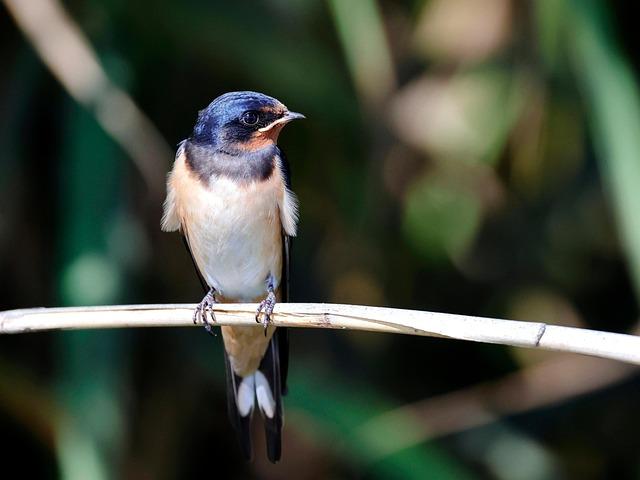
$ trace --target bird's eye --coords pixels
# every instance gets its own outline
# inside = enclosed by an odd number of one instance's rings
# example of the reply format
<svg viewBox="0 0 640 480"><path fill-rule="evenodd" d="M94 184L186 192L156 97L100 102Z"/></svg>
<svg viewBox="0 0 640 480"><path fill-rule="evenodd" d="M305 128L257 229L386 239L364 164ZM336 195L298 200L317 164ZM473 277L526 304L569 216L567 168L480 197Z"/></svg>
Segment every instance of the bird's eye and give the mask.
<svg viewBox="0 0 640 480"><path fill-rule="evenodd" d="M259 116L257 112L253 111L248 111L242 114L241 121L244 125L250 126L254 126L258 123L259 119Z"/></svg>

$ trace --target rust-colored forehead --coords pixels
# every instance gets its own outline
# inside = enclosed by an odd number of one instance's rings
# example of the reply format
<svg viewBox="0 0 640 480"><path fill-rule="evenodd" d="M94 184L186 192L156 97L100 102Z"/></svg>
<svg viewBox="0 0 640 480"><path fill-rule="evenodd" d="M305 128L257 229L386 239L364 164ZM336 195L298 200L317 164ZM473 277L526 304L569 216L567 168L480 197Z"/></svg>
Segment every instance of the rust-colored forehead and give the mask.
<svg viewBox="0 0 640 480"><path fill-rule="evenodd" d="M263 105L258 108L258 111L265 113L270 113L278 115L280 115L284 114L287 110L285 106L281 104L277 105Z"/></svg>

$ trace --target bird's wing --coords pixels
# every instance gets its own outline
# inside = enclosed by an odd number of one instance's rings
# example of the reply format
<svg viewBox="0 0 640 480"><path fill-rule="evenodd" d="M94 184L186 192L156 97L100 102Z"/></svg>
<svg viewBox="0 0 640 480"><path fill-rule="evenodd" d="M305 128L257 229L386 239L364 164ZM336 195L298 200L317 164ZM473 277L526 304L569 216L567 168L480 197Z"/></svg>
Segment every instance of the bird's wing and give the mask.
<svg viewBox="0 0 640 480"><path fill-rule="evenodd" d="M282 396L287 394L287 381L289 358L289 340L287 328L278 327L271 339L258 369L264 376L273 395L274 404L273 412L260 411L264 420L268 459L275 463L281 458L281 441L283 421L283 413ZM289 165L284 154L280 152L279 168L284 182L285 190L283 202L280 209L293 209L289 211L281 211L282 233L282 268L280 284L280 301L287 303L290 299L290 295L291 237L289 233L295 234L295 217L297 213L295 205L295 198L290 190L290 174Z"/></svg>
<svg viewBox="0 0 640 480"><path fill-rule="evenodd" d="M238 406L238 391L243 379L234 372L227 352L223 348L226 373L226 383L227 411L230 421L237 435L245 459L252 460L252 450L251 423L253 408L245 415L241 415Z"/></svg>
<svg viewBox="0 0 640 480"><path fill-rule="evenodd" d="M167 182L167 195L163 205L163 213L161 223L161 230L168 232L175 231L180 229L180 219L177 211L176 198L176 193L173 184L173 178L175 174L175 169L184 154L186 141L182 141L178 146L174 163L174 167L169 176Z"/></svg>
<svg viewBox="0 0 640 480"><path fill-rule="evenodd" d="M187 229L183 227L182 230L182 235L183 243L190 257L195 271L199 279L201 285L204 291L207 292L209 291L209 287L197 264L190 247L189 242Z"/></svg>
<svg viewBox="0 0 640 480"><path fill-rule="evenodd" d="M291 250L292 238L288 233L283 226L282 232L283 238L283 256L281 280L281 301L286 302L290 302L290 284L291 262ZM287 384L289 357L289 333L287 328L277 328L276 335L278 335L281 379L281 391L284 396L287 392ZM286 192L291 194L291 175L289 163L284 153L280 150L280 166L286 190ZM297 215L297 205L296 207L296 217Z"/></svg>
<svg viewBox="0 0 640 480"><path fill-rule="evenodd" d="M184 160L186 139L180 143L177 150L173 169L169 176L167 184L167 196L165 200L161 225L163 231L174 231L179 230L182 235L183 242L192 262L201 284L206 293L208 290L207 284L197 264L190 246L187 227L181 219L178 210L176 202L176 192L174 187L174 183L176 172L183 164Z"/></svg>

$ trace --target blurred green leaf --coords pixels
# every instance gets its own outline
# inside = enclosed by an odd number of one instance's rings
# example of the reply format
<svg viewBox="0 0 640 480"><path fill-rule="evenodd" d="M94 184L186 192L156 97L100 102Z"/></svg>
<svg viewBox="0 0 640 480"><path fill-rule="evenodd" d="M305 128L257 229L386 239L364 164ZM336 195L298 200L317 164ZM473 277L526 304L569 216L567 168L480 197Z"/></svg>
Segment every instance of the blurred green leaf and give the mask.
<svg viewBox="0 0 640 480"><path fill-rule="evenodd" d="M122 271L117 262L109 256L108 247L109 230L117 213L120 187L117 181L123 159L115 145L99 126L90 113L77 105L69 103L66 143L60 176L62 180L60 212L63 219L59 244L61 262L59 276L59 294L62 305L76 305L117 303L124 288ZM58 334L57 355L59 370L56 388L62 404L68 409L70 415L59 418L56 428L56 444L61 475L65 480L104 479L117 478L125 431L125 420L120 397L127 357L126 333L119 331L77 331Z"/></svg>
<svg viewBox="0 0 640 480"><path fill-rule="evenodd" d="M357 90L364 102L371 105L379 104L388 94L395 85L395 75L390 51L387 43L385 29L376 0L358 0L347 2L339 0L330 0L329 2L343 50Z"/></svg>
<svg viewBox="0 0 640 480"><path fill-rule="evenodd" d="M630 272L635 286L636 296L640 300L640 195L638 187L640 183L640 96L637 83L630 66L617 44L603 2L596 0L580 0L571 2L572 14L566 16L569 41L569 51L575 70L575 77L584 90L599 161L608 185L613 207L620 231L623 247L627 254Z"/></svg>
<svg viewBox="0 0 640 480"><path fill-rule="evenodd" d="M448 258L455 258L464 253L470 245L479 227L481 219L481 209L478 199L471 193L454 184L440 183L435 179L427 176L415 184L407 193L403 223L405 235L415 250L421 254L426 260L439 261Z"/></svg>
<svg viewBox="0 0 640 480"><path fill-rule="evenodd" d="M534 9L536 33L536 38L539 45L541 55L548 69L552 72L558 65L562 36L563 20L564 16L570 14L567 10L567 2L564 0L538 0L532 4Z"/></svg>
<svg viewBox="0 0 640 480"><path fill-rule="evenodd" d="M442 450L431 443L410 448L391 455L385 455L388 443L393 443L397 435L404 436L407 425L397 425L397 432L384 431L362 434L358 428L373 417L382 414L391 408L391 404L372 385L364 384L359 388L352 383L348 385L344 383L333 373L330 379L322 381L318 379L318 375L301 375L296 372L307 371L298 366L291 381L294 387L287 398L287 403L306 412L328 437L334 445L333 451L343 456L348 460L364 466L375 478L388 479L419 479L432 478L440 480L475 478L469 472Z"/></svg>

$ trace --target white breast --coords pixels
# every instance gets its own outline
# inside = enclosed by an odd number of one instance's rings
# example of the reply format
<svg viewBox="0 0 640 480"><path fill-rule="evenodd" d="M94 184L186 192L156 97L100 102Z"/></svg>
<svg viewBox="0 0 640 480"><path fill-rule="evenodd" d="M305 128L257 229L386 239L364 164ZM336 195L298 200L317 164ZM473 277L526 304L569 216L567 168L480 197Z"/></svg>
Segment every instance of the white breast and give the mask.
<svg viewBox="0 0 640 480"><path fill-rule="evenodd" d="M282 267L282 235L281 208L287 195L279 173L264 181L243 185L226 178L213 178L208 187L185 167L183 158L177 158L168 183L168 190L163 226L167 231L181 227L187 236L195 261L208 284L212 286L223 296L240 301L251 301L266 293L267 278L272 275L276 289L280 282Z"/></svg>
<svg viewBox="0 0 640 480"><path fill-rule="evenodd" d="M281 226L278 212L277 189L273 182L255 183L245 187L240 187L233 181L224 178L213 180L199 210L191 215L188 227L190 241L202 264L202 271L208 283L226 297L249 302L266 292L267 278L271 275L275 282L275 289L279 284L282 266Z"/></svg>

